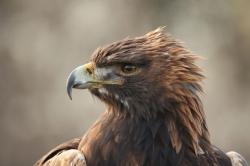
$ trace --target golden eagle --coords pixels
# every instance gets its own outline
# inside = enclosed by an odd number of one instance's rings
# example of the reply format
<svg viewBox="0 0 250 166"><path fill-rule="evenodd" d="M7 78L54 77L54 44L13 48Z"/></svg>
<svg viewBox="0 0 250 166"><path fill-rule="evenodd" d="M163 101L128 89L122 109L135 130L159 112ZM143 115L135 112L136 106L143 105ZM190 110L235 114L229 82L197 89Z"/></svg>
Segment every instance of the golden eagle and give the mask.
<svg viewBox="0 0 250 166"><path fill-rule="evenodd" d="M60 145L51 151L35 164L39 166L65 165L88 166L198 166L227 166L240 164L246 166L247 164L244 158L236 152L225 153L220 150L211 144L207 127L203 107L198 94L203 91L200 83L204 78L199 67L194 62L199 58L191 53L169 35L165 34L162 27L152 31L143 36L134 38L126 38L122 40L97 49L93 54L89 63L78 67L71 72L67 82L67 91L71 99L71 94L72 88L81 89L88 89L93 94L106 104L107 109L82 138L77 138Z"/></svg>

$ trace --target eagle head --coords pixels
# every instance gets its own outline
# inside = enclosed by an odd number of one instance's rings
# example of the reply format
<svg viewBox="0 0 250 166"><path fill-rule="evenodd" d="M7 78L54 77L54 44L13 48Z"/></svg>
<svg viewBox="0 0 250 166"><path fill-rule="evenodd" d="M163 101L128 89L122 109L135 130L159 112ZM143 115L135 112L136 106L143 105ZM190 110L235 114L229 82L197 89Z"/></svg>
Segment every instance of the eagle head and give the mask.
<svg viewBox="0 0 250 166"><path fill-rule="evenodd" d="M91 93L98 97L108 105L116 110L141 117L148 118L156 114L160 114L180 102L186 102L185 96L196 97L196 92L201 90L199 83L203 76L200 74L200 70L193 62L198 58L191 54L178 43L168 35L163 32L163 28L159 28L142 36L134 38L126 38L122 40L97 49L93 54L90 62L73 70L70 75L67 82L67 89L70 99L72 88L83 89L89 89Z"/></svg>

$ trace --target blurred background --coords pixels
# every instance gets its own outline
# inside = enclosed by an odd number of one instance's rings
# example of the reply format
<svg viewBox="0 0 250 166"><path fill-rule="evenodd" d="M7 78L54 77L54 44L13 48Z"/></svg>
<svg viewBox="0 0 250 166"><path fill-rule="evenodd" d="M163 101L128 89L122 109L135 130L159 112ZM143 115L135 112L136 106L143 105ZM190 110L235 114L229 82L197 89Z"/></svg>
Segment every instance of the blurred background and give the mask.
<svg viewBox="0 0 250 166"><path fill-rule="evenodd" d="M31 165L43 155L58 144L71 138L81 136L104 110L104 106L90 95L88 91L73 91L73 102L67 96L65 86L67 77L70 71L79 65L87 62L89 57L96 47L130 36L139 36L160 26L166 26L168 32L181 41L196 54L202 55L206 59L198 63L203 67L207 78L204 82L205 92L202 96L213 143L225 151L234 150L244 155L250 162L250 54L250 0L220 0L216 1L194 0L126 0L122 1L112 0L100 1L94 0L42 0L38 1L30 0L0 0L0 134L0 166L16 165L23 166Z"/></svg>

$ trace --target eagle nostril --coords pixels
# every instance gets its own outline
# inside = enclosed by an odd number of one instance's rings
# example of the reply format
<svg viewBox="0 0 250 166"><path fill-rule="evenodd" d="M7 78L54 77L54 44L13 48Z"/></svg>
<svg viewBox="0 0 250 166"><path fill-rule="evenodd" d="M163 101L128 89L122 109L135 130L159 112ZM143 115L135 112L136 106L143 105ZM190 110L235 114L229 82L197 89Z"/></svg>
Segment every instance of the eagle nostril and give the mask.
<svg viewBox="0 0 250 166"><path fill-rule="evenodd" d="M89 68L86 69L87 72L89 72L87 73L91 75L93 73L91 69Z"/></svg>

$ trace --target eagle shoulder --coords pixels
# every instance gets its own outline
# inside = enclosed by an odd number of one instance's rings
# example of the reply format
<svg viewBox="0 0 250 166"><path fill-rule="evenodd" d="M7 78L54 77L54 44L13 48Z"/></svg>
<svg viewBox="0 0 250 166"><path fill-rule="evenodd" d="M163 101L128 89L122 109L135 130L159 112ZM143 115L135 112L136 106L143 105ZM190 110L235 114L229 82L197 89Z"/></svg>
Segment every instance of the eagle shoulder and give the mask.
<svg viewBox="0 0 250 166"><path fill-rule="evenodd" d="M248 166L247 162L243 156L236 152L232 151L226 153L229 158L231 159L232 165L233 166Z"/></svg>
<svg viewBox="0 0 250 166"><path fill-rule="evenodd" d="M33 165L36 166L66 166L70 165L81 166L87 166L86 163L86 161L84 155L78 150L77 150L79 143L81 139L79 138L75 138L57 146L57 147L53 149L44 156Z"/></svg>

